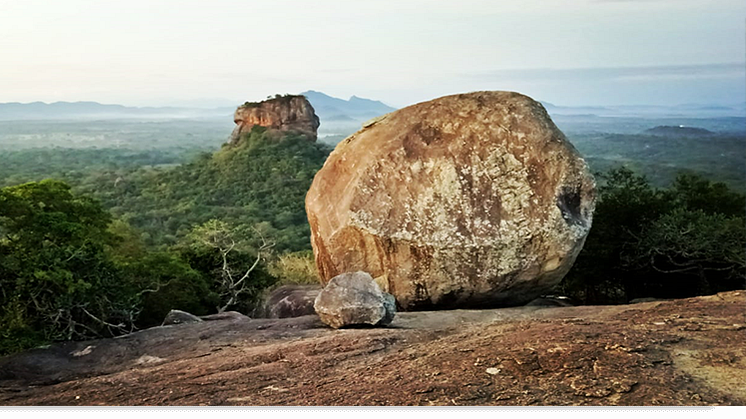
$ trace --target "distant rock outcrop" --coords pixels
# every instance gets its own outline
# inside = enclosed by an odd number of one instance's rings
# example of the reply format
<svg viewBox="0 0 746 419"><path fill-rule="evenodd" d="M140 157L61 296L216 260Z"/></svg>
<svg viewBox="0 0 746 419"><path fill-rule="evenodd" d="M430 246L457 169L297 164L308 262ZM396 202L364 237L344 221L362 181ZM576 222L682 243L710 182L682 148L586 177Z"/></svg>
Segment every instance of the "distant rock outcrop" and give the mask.
<svg viewBox="0 0 746 419"><path fill-rule="evenodd" d="M659 126L646 130L645 133L647 134L659 136L671 136L690 137L711 136L715 134L715 133L706 129L695 127L689 127L681 125L677 126Z"/></svg>
<svg viewBox="0 0 746 419"><path fill-rule="evenodd" d="M261 102L248 102L236 109L234 116L234 121L236 125L232 133L230 143L236 143L243 133L248 133L256 125L282 131L295 131L303 134L313 141L317 139L317 132L320 122L311 104L304 96L296 95L287 95L277 97Z"/></svg>
<svg viewBox="0 0 746 419"><path fill-rule="evenodd" d="M581 249L590 229L595 202L595 183L583 159L555 125L539 102L513 92L481 92L444 97L398 110L374 121L339 144L316 176L305 200L317 267L324 282L343 272L368 271L385 290L394 295L403 309L447 308L475 306L521 305L551 291L567 273Z"/></svg>

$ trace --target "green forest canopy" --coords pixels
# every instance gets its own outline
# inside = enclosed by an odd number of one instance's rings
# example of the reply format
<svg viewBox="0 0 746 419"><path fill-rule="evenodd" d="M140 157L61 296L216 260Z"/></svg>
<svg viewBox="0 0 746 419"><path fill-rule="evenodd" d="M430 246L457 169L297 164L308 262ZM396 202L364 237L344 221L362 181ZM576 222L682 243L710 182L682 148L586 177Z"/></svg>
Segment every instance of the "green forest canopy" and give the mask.
<svg viewBox="0 0 746 419"><path fill-rule="evenodd" d="M278 138L257 127L234 146L225 146L214 154L202 154L183 165L168 165L178 160L172 155L133 155L132 161L114 159L87 172L83 165L67 167L54 153L47 155L52 166L76 188L55 179L0 188L0 280L3 284L0 305L0 353L12 352L53 340L80 339L115 335L158 324L169 309L181 309L200 315L226 307L225 295L239 296L228 308L250 313L264 289L278 281L302 277L304 282L312 279L307 272L310 241L303 200L312 180L331 150L293 133ZM683 297L744 287L746 232L744 226L746 199L726 186L691 174L680 175L670 188L654 188L646 178L626 169L615 169L599 176L600 194L593 227L578 260L558 290L583 303L618 303L641 297ZM226 271L219 249L201 245L198 235L215 227L239 243L226 257L230 273L241 274L258 256L262 263L251 275L248 288L233 292L224 288ZM301 251L289 263L272 265L270 254L256 254L260 249L257 237L267 238L275 255Z"/></svg>

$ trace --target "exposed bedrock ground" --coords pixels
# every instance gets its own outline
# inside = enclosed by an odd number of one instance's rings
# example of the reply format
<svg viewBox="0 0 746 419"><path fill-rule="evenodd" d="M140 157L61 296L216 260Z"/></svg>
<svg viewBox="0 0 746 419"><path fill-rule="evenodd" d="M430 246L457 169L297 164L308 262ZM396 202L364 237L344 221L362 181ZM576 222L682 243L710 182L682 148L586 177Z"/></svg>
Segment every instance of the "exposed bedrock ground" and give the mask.
<svg viewBox="0 0 746 419"><path fill-rule="evenodd" d="M0 404L5 405L695 405L745 405L746 397L746 326L744 322L746 291L735 291L704 297L626 305L541 308L533 306L498 309L399 313L389 328L332 330L313 316L285 319L228 319L148 329L122 338L62 344L0 359Z"/></svg>

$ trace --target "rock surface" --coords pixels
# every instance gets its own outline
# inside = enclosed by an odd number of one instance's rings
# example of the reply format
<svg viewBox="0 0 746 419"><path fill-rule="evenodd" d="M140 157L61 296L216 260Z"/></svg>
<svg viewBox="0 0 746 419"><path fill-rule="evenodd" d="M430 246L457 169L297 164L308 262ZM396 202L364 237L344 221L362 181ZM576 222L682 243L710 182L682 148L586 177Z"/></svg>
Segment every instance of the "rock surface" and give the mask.
<svg viewBox="0 0 746 419"><path fill-rule="evenodd" d="M199 318L205 321L227 320L236 321L247 321L251 318L239 312L233 311L225 311L225 312L213 314L202 316Z"/></svg>
<svg viewBox="0 0 746 419"><path fill-rule="evenodd" d="M235 321L247 321L251 318L236 311L230 311L202 316L196 316L187 312L179 310L171 310L165 318L162 324L163 326L181 324L196 323L206 321L228 320Z"/></svg>
<svg viewBox="0 0 746 419"><path fill-rule="evenodd" d="M114 339L59 343L0 359L0 405L62 406L119 405L157 406L234 405L314 406L483 405L697 406L746 404L746 327L744 313L746 291L736 291L705 297L617 306L586 306L545 309L535 307L398 313L390 328L330 330L315 315L289 319L254 319L245 322L213 321L173 327L156 327ZM77 357L73 354L95 345L89 354Z"/></svg>
<svg viewBox="0 0 746 419"><path fill-rule="evenodd" d="M570 307L574 305L567 299L563 298L550 297L540 297L533 300L526 304L527 306L548 307Z"/></svg>
<svg viewBox="0 0 746 419"><path fill-rule="evenodd" d="M383 326L390 324L396 313L396 303L394 297L390 294L383 292L370 275L364 272L352 272L335 276L318 295L314 304L315 311L323 322L335 328L360 325Z"/></svg>
<svg viewBox="0 0 746 419"><path fill-rule="evenodd" d="M162 324L163 326L181 324L202 322L203 320L200 318L187 312L179 310L171 310L166 316Z"/></svg>
<svg viewBox="0 0 746 419"><path fill-rule="evenodd" d="M317 139L317 132L320 122L310 102L303 96L283 96L257 103L247 103L237 108L234 114L234 121L236 125L231 135L230 143L235 144L240 138L242 134L250 132L254 126L260 126L281 131L295 131L303 134L313 141Z"/></svg>
<svg viewBox="0 0 746 419"><path fill-rule="evenodd" d="M395 296L404 310L480 306L520 305L551 291L572 266L590 228L595 201L595 183L585 163L538 102L513 92L480 92L445 97L404 108L371 122L338 145L316 176L305 201L311 227L314 256L323 282L341 273L360 270L369 272L384 289Z"/></svg>
<svg viewBox="0 0 746 419"><path fill-rule="evenodd" d="M263 304L262 315L266 318L289 318L315 314L314 306L314 302L323 287L319 285L284 285L272 291L267 297Z"/></svg>

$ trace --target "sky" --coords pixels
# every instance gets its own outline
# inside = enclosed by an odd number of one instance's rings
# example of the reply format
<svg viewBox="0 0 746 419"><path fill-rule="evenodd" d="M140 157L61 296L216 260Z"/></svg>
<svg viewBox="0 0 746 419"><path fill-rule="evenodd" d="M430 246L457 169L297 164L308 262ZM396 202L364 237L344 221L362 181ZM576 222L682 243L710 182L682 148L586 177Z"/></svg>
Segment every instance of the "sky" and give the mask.
<svg viewBox="0 0 746 419"><path fill-rule="evenodd" d="M315 90L346 99L352 95L380 100L397 108L448 94L480 90L509 90L524 93L536 99L567 106L711 104L737 104L746 101L746 0L577 0L561 1L501 0L260 0L161 0L0 0L0 102L94 101L139 106L230 106L270 95Z"/></svg>

